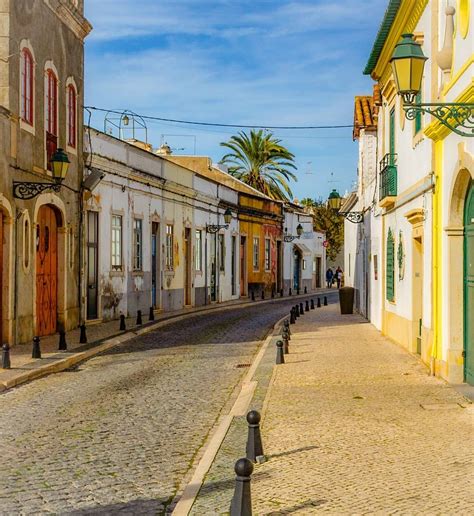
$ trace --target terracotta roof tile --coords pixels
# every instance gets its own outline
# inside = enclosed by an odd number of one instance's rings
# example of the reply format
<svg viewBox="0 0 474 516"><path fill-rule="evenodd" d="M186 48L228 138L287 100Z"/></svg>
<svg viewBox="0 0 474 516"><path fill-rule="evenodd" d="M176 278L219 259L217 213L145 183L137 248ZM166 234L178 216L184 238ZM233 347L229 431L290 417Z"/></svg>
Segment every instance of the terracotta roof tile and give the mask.
<svg viewBox="0 0 474 516"><path fill-rule="evenodd" d="M374 97L370 96L355 96L354 115L354 121L353 138L355 139L359 137L360 133L360 129L375 129L377 126L377 115L378 109L374 101Z"/></svg>

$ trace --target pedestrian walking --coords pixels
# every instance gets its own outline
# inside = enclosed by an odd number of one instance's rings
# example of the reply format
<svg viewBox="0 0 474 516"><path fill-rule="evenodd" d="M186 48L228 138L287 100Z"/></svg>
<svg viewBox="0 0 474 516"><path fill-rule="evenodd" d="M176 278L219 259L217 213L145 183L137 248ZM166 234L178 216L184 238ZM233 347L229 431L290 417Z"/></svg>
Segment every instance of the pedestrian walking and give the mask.
<svg viewBox="0 0 474 516"><path fill-rule="evenodd" d="M342 271L341 267L338 266L338 267L336 270L335 274L337 286L338 289L341 288L342 279L343 275L343 271Z"/></svg>
<svg viewBox="0 0 474 516"><path fill-rule="evenodd" d="M333 269L329 268L328 269L326 272L326 278L327 288L331 288L332 286L334 275Z"/></svg>

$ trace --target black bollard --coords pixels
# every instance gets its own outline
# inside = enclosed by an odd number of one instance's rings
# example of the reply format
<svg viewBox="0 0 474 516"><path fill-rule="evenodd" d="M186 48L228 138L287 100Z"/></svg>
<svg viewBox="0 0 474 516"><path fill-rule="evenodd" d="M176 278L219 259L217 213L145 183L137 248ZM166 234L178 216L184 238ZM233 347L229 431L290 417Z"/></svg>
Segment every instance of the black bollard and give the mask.
<svg viewBox="0 0 474 516"><path fill-rule="evenodd" d="M59 335L59 339L58 350L63 351L67 350L67 347L66 334L64 330L60 330Z"/></svg>
<svg viewBox="0 0 474 516"><path fill-rule="evenodd" d="M261 292L261 299L264 300L265 298L265 293L263 289Z"/></svg>
<svg viewBox="0 0 474 516"><path fill-rule="evenodd" d="M310 305L311 310L315 309L314 300L312 299L311 298Z"/></svg>
<svg viewBox="0 0 474 516"><path fill-rule="evenodd" d="M284 354L289 354L289 337L288 333L284 332L282 335L283 340L283 344Z"/></svg>
<svg viewBox="0 0 474 516"><path fill-rule="evenodd" d="M234 470L236 474L235 487L230 509L230 516L252 516L251 489L251 475L253 471L253 464L248 458L240 458L235 464Z"/></svg>
<svg viewBox="0 0 474 516"><path fill-rule="evenodd" d="M149 312L149 321L154 321L155 319L154 315L154 311L153 306L151 306Z"/></svg>
<svg viewBox="0 0 474 516"><path fill-rule="evenodd" d="M297 318L299 318L301 316L299 304L297 304L296 306L295 304L295 309Z"/></svg>
<svg viewBox="0 0 474 516"><path fill-rule="evenodd" d="M317 307L320 308L321 306L321 301L319 297L317 300Z"/></svg>
<svg viewBox="0 0 474 516"><path fill-rule="evenodd" d="M294 308L292 308L290 312L290 324L295 324L296 319L294 313Z"/></svg>
<svg viewBox="0 0 474 516"><path fill-rule="evenodd" d="M328 306L328 303L327 298L328 297L324 296L324 306Z"/></svg>
<svg viewBox="0 0 474 516"><path fill-rule="evenodd" d="M289 324L290 324L288 319L285 319L283 323L284 328L289 328Z"/></svg>
<svg viewBox="0 0 474 516"><path fill-rule="evenodd" d="M87 343L86 326L84 323L80 326L80 337L79 342L83 344Z"/></svg>
<svg viewBox="0 0 474 516"><path fill-rule="evenodd" d="M308 312L309 310L309 302L307 299L305 302L305 311Z"/></svg>
<svg viewBox="0 0 474 516"><path fill-rule="evenodd" d="M11 367L10 354L10 347L8 343L4 343L2 347L2 368L5 369L10 369Z"/></svg>
<svg viewBox="0 0 474 516"><path fill-rule="evenodd" d="M40 338L39 336L35 336L33 339L32 358L39 359L41 359Z"/></svg>
<svg viewBox="0 0 474 516"><path fill-rule="evenodd" d="M255 294L253 290L251 293L251 300L254 301L255 301Z"/></svg>
<svg viewBox="0 0 474 516"><path fill-rule="evenodd" d="M253 462L263 462L264 456L263 448L259 424L261 419L260 412L253 410L248 412L246 417L248 424L248 437L246 449L246 457Z"/></svg>
<svg viewBox="0 0 474 516"><path fill-rule="evenodd" d="M293 289L289 288L289 296L292 296L292 290Z"/></svg>
<svg viewBox="0 0 474 516"><path fill-rule="evenodd" d="M304 290L304 294L307 294L307 288L305 285Z"/></svg>
<svg viewBox="0 0 474 516"><path fill-rule="evenodd" d="M300 295L300 290L298 287L297 291L297 295Z"/></svg>
<svg viewBox="0 0 474 516"><path fill-rule="evenodd" d="M284 297L284 292L283 288L281 289L280 290L280 296L283 297Z"/></svg>
<svg viewBox="0 0 474 516"><path fill-rule="evenodd" d="M300 314L303 315L304 313L303 303L300 303L300 308L299 306Z"/></svg>
<svg viewBox="0 0 474 516"><path fill-rule="evenodd" d="M142 314L141 310L137 310L137 316L136 325L142 325Z"/></svg>
<svg viewBox="0 0 474 516"><path fill-rule="evenodd" d="M278 340L276 344L277 347L276 364L283 364L285 363L284 359L283 346L283 342L282 340Z"/></svg>
<svg viewBox="0 0 474 516"><path fill-rule="evenodd" d="M126 329L125 316L126 315L122 314L120 316L120 323L119 330L121 331L125 331Z"/></svg>

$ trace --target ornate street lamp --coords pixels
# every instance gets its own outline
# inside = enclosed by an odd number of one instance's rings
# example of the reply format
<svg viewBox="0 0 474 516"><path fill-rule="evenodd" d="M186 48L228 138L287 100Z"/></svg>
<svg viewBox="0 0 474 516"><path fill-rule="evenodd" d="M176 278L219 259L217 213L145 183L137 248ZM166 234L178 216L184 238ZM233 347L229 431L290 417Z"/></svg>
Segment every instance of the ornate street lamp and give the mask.
<svg viewBox="0 0 474 516"><path fill-rule="evenodd" d="M342 199L340 195L334 188L329 195L328 200L328 204L331 209L338 213L338 215L345 217L349 221L353 223L362 223L364 219L364 212L354 211L348 212L344 212L340 211L342 203Z"/></svg>
<svg viewBox="0 0 474 516"><path fill-rule="evenodd" d="M288 229L285 227L283 238L285 240L283 241L288 243L291 242L297 238L301 237L303 233L303 226L300 224L297 225L296 230L297 235L294 235L288 234Z"/></svg>
<svg viewBox="0 0 474 516"><path fill-rule="evenodd" d="M403 34L402 39L395 47L393 55L390 61L398 94L402 96L406 118L413 121L419 113L427 113L435 117L445 126L452 131L462 136L474 137L474 103L415 103L416 96L420 93L424 66L428 58L424 55L420 44L414 40L413 34Z"/></svg>
<svg viewBox="0 0 474 516"><path fill-rule="evenodd" d="M224 218L225 224L223 225L215 224L217 225L207 225L205 230L209 233L216 233L221 229L227 229L232 219L232 213L230 209L231 208L227 208L224 213Z"/></svg>
<svg viewBox="0 0 474 516"><path fill-rule="evenodd" d="M35 197L45 191L50 190L57 192L61 190L62 183L66 177L70 162L68 157L62 148L58 148L52 156L50 161L52 168L52 174L53 182L42 183L36 182L13 182L13 196L20 199L27 200Z"/></svg>

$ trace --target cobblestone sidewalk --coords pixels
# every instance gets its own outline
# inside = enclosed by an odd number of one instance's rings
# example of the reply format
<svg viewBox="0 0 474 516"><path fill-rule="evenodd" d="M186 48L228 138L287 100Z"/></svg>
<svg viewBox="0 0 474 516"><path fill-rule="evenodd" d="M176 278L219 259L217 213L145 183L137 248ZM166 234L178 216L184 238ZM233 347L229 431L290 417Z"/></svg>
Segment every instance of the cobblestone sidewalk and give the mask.
<svg viewBox="0 0 474 516"><path fill-rule="evenodd" d="M307 312L293 326L289 354L284 365L274 366L275 349L269 347L265 363L268 370L258 369L257 375L270 377L273 368L273 377L263 403L262 392L257 392L250 406L263 411L262 435L267 462L256 466L252 478L252 496L254 515L303 514L388 514L461 515L474 513L473 463L474 419L473 405L447 384L429 375L427 370L419 360L385 338L372 326L356 315L340 316L337 304ZM207 476L190 514L200 515L227 514L234 486L233 462L245 454L246 425L244 418L236 418Z"/></svg>
<svg viewBox="0 0 474 516"><path fill-rule="evenodd" d="M336 305L306 313L293 327L293 334L286 364L277 367L264 414L263 435L268 462L256 467L252 484L253 504L256 514L311 514L321 512L336 514L474 514L473 406L444 382L430 376L419 360L388 340L358 316L340 316Z"/></svg>

